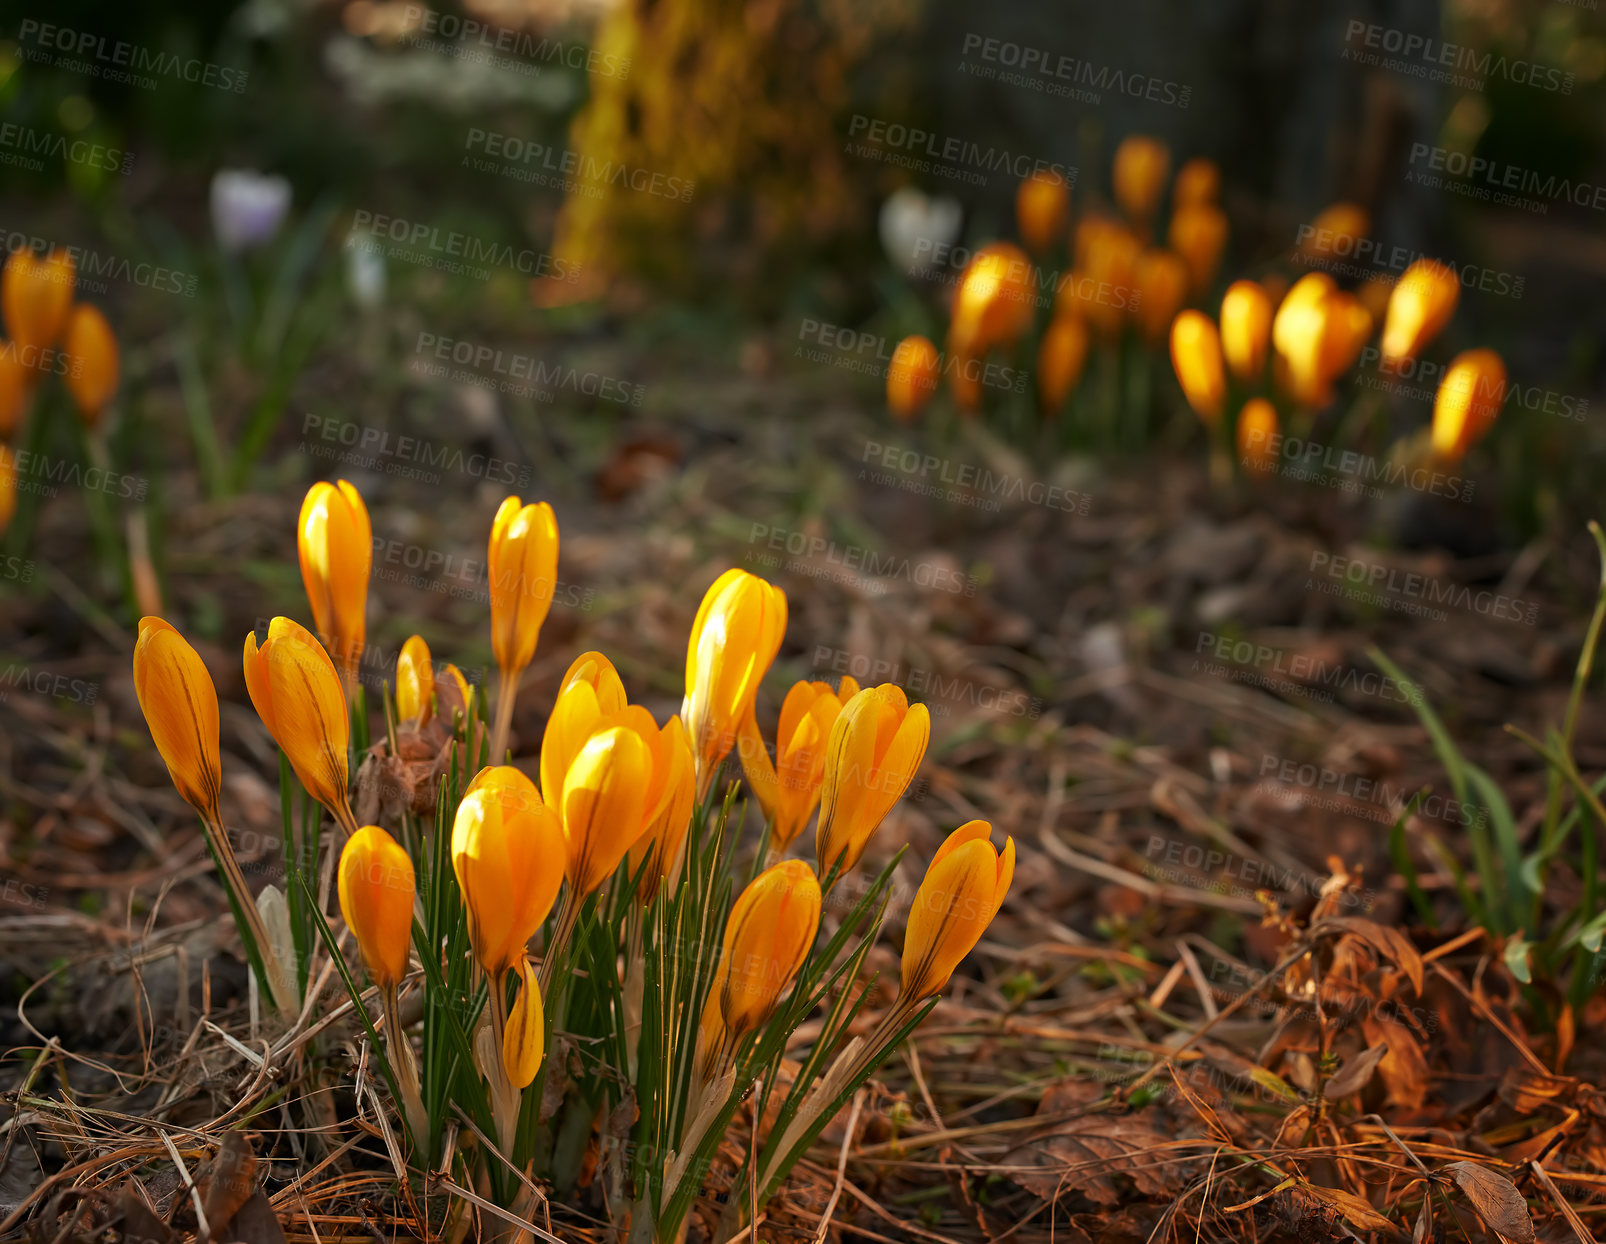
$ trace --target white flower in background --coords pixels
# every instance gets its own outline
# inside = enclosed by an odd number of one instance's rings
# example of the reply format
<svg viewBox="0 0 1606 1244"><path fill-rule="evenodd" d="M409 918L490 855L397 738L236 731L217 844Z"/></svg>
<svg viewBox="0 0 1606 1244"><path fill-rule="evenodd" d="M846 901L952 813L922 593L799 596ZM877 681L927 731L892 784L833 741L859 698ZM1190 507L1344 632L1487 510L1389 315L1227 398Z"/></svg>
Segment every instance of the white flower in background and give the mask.
<svg viewBox="0 0 1606 1244"><path fill-rule="evenodd" d="M932 266L937 253L957 241L962 219L962 208L958 201L948 196L929 197L914 187L904 187L895 192L883 204L879 219L879 232L884 249L892 262L900 271L923 270Z"/></svg>
<svg viewBox="0 0 1606 1244"><path fill-rule="evenodd" d="M386 290L386 267L383 255L376 246L370 233L354 231L346 239L345 252L346 256L345 273L348 294L359 307L366 311L373 311L383 303Z"/></svg>
<svg viewBox="0 0 1606 1244"><path fill-rule="evenodd" d="M285 178L246 170L222 169L214 177L211 184L210 203L214 229L223 250L234 252L259 246L271 240L280 227L288 211L291 198L291 185Z"/></svg>

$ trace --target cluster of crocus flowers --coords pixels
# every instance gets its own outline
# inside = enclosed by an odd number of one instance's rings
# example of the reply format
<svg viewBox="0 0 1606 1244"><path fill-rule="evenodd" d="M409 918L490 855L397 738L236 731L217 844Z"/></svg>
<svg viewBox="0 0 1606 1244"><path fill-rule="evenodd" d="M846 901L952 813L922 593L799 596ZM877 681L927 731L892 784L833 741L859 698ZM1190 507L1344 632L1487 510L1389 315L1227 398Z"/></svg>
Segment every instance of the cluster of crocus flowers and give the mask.
<svg viewBox="0 0 1606 1244"><path fill-rule="evenodd" d="M117 389L121 361L116 338L103 314L94 305L74 303L75 262L69 250L58 248L42 255L27 249L12 253L0 275L0 304L9 340L0 343L0 434L8 435L19 425L40 379L49 374L59 374L84 424L96 428Z"/></svg>
<svg viewBox="0 0 1606 1244"><path fill-rule="evenodd" d="M316 627L337 666L348 696L354 695L366 633L366 607L372 557L371 523L365 504L355 487L343 479L334 484L320 482L313 485L305 496L298 520L297 541L300 568Z"/></svg>
<svg viewBox="0 0 1606 1244"><path fill-rule="evenodd" d="M217 702L205 665L171 625L148 617L134 655L136 691L178 791L199 810L224 872L256 976L287 1015L297 1011L296 977L316 979L308 958L285 965L278 956L316 923L370 1033L368 998L321 917L331 880L355 952L381 1003L385 1071L405 1120L416 1163L435 1161L442 1078L433 1062L422 1077L401 1006L407 990L419 990L427 1015L448 993L446 1044L426 1036L424 1058L447 1057L482 1098L470 1103L486 1147L525 1176L540 1075L552 1035L574 1015L618 1014L621 1041L600 1043L598 1058L633 1084L642 1058L684 1059L686 1092L697 1095L686 1126L706 1128L750 1089L760 1044L787 1040L821 996L820 983L846 966L839 938L815 958L825 892L853 867L922 764L930 733L929 713L894 686L798 682L783 699L771 750L760 727L756 696L783 640L787 599L772 583L733 569L708 589L691 630L683 711L662 723L629 699L615 666L599 652L581 653L562 677L541 746L539 781L510 764L487 764L454 796L467 771L449 739L430 729L453 759L437 809L450 843L433 844L401 813L401 829L354 820L348 787L353 716L334 660L313 632L282 616L244 642L246 690L291 772L346 830L338 857L325 855L316 909L253 902L222 834ZM997 913L1013 869L1013 846L994 852L985 827L965 826L936 855L908 925L903 989L890 1017L911 1027ZM769 818L768 848L780 854L804 834L818 807L815 863L787 858L760 868L726 914L732 853L717 848L726 830L711 802L694 822L694 810L737 740L750 794ZM349 547L360 499L331 484L310 498L299 532L314 610L332 633L348 635L332 594ZM437 667L423 638L413 635L398 654L391 740L404 728L415 746L426 726L466 709L469 691L454 666ZM805 1093L824 1101L843 1073L867 1071L902 1037L878 1026L879 1040L822 1038L830 1067ZM654 1046L639 1037L674 1011L695 1027L695 1041ZM723 917L723 938L692 974L680 973L687 936L707 941ZM624 1004L608 1013L595 965L619 962ZM857 922L883 902L894 871L889 864L853 906ZM317 863L315 837L293 847L302 880ZM861 957L879 920L857 927ZM577 1012L569 991L590 990Z"/></svg>
<svg viewBox="0 0 1606 1244"><path fill-rule="evenodd" d="M492 646L501 677L492 743L492 758L505 757L518 681L535 654L539 633L555 594L559 537L555 514L547 503L524 504L517 496L508 496L497 511L489 538L487 562L492 625Z"/></svg>
<svg viewBox="0 0 1606 1244"><path fill-rule="evenodd" d="M981 410L984 389L974 364L993 351L1013 351L1033 326L1036 307L1049 301L1052 310L1036 346L1038 407L1044 417L1057 416L1080 383L1093 341L1112 347L1130 327L1151 349L1163 342L1178 311L1212 286L1227 240L1227 219L1219 207L1220 171L1212 161L1201 157L1189 160L1178 173L1171 192L1172 214L1164 245L1152 244L1153 222L1166 193L1172 161L1168 147L1150 136L1134 135L1119 145L1111 176L1121 216L1085 209L1073 226L1070 181L1055 169L1034 170L1019 183L1015 199L1017 229L1026 249L1002 240L979 247L962 272L952 306L944 356L923 336L905 337L896 348L887 377L887 406L896 419L910 423L926 405L940 378L946 376L956 407L970 415ZM1044 272L1034 268L1027 254L1050 255L1068 239L1070 264L1058 277L1048 300Z"/></svg>

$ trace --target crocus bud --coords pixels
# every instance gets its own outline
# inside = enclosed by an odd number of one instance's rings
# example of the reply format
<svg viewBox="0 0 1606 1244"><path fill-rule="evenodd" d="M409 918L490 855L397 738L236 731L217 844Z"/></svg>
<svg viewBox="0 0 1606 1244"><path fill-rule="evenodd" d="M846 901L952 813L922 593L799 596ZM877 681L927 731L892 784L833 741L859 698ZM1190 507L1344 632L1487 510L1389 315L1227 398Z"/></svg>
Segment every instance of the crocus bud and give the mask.
<svg viewBox="0 0 1606 1244"><path fill-rule="evenodd" d="M305 495L298 522L297 539L301 572L316 627L335 660L348 694L355 688L358 665L365 642L365 617L373 546L369 515L360 495L351 483L341 479L338 483L316 482Z"/></svg>
<svg viewBox="0 0 1606 1244"><path fill-rule="evenodd" d="M1447 325L1454 312L1459 296L1460 282L1454 270L1437 260L1419 259L1410 265L1401 276L1390 295L1381 342L1381 351L1386 361L1396 362L1415 358Z"/></svg>
<svg viewBox="0 0 1606 1244"><path fill-rule="evenodd" d="M348 757L350 721L340 679L327 653L312 634L290 618L274 617L266 640L259 648L255 632L248 633L244 648L244 674L250 699L267 729L286 756L303 787L351 831L356 828L348 800Z"/></svg>
<svg viewBox="0 0 1606 1244"><path fill-rule="evenodd" d="M590 737L569 767L564 779L561 812L563 831L567 841L567 875L577 897L593 893L615 870L644 830L653 770L652 748L635 729L622 725L606 727Z"/></svg>
<svg viewBox="0 0 1606 1244"><path fill-rule="evenodd" d="M1192 290L1200 296L1212 287L1227 240L1228 224L1225 214L1212 203L1198 203L1179 206L1173 215L1168 234L1169 247L1182 256L1187 265Z"/></svg>
<svg viewBox="0 0 1606 1244"><path fill-rule="evenodd" d="M544 1053L544 1008L537 977L527 958L521 957L515 965L519 978L518 990L503 1033L502 1054L503 1069L509 1083L515 1089L521 1090L531 1084L539 1070Z"/></svg>
<svg viewBox="0 0 1606 1244"><path fill-rule="evenodd" d="M1500 356L1491 349L1474 349L1462 353L1452 361L1437 391L1433 413L1432 444L1436 454L1451 463L1458 462L1492 428L1507 395L1507 373Z"/></svg>
<svg viewBox="0 0 1606 1244"><path fill-rule="evenodd" d="M1278 418L1273 404L1264 398L1254 398L1245 404L1238 417L1236 432L1236 442L1240 463L1245 469L1256 472L1270 471L1277 461L1276 437L1278 429Z"/></svg>
<svg viewBox="0 0 1606 1244"><path fill-rule="evenodd" d="M1307 259L1323 256L1353 257L1359 240L1365 237L1370 227L1370 217L1365 209L1351 202L1339 202L1330 205L1321 212L1307 229L1302 226L1298 252Z"/></svg>
<svg viewBox="0 0 1606 1244"><path fill-rule="evenodd" d="M1135 272L1135 282L1139 297L1133 309L1133 314L1145 338L1152 343L1163 340L1173 320L1185 301L1190 281L1189 269L1181 257L1167 250L1151 249L1140 255Z"/></svg>
<svg viewBox="0 0 1606 1244"><path fill-rule="evenodd" d="M983 407L983 381L984 369L979 359L960 350L950 335L950 357L946 370L950 393L957 408L966 416L974 416L980 413Z"/></svg>
<svg viewBox="0 0 1606 1244"><path fill-rule="evenodd" d="M1118 334L1128 313L1140 297L1135 289L1137 265L1143 248L1136 235L1124 226L1098 217L1090 217L1079 226L1077 237L1078 258L1075 267L1061 278L1056 290L1055 317L1078 315L1107 339Z"/></svg>
<svg viewBox="0 0 1606 1244"><path fill-rule="evenodd" d="M15 512L16 500L16 468L14 456L8 446L0 443L0 536L4 535Z"/></svg>
<svg viewBox="0 0 1606 1244"><path fill-rule="evenodd" d="M924 704L910 706L901 688L889 683L860 691L847 702L834 722L829 739L817 835L818 872L823 879L836 867L841 875L854 867L877 828L904 793L924 757L930 734L929 712Z"/></svg>
<svg viewBox="0 0 1606 1244"><path fill-rule="evenodd" d="M555 590L559 537L554 512L548 503L523 505L518 497L512 495L503 501L495 517L488 547L488 569L492 619L492 638L494 655L505 677L511 678L528 665L536 649L539 632L549 610Z"/></svg>
<svg viewBox="0 0 1606 1244"><path fill-rule="evenodd" d="M413 635L402 645L397 664L396 699L398 719L405 722L410 721L421 725L428 721L433 711L434 677L430 651L425 641L418 635Z"/></svg>
<svg viewBox="0 0 1606 1244"><path fill-rule="evenodd" d="M37 369L45 364L36 354L56 345L65 329L73 300L75 263L70 251L59 248L42 257L27 249L12 252L0 276L0 301L7 331L13 343L35 359L29 364Z"/></svg>
<svg viewBox="0 0 1606 1244"><path fill-rule="evenodd" d="M411 939L415 889L414 867L406 850L379 826L360 827L347 841L339 859L338 894L341 913L357 941L370 978L383 989L394 988L406 974Z"/></svg>
<svg viewBox="0 0 1606 1244"><path fill-rule="evenodd" d="M1122 142L1115 153L1113 171L1113 184L1116 200L1135 223L1144 224L1152 217L1169 175L1170 155L1168 148L1158 140L1142 135L1131 135Z"/></svg>
<svg viewBox="0 0 1606 1244"><path fill-rule="evenodd" d="M935 394L940 378L940 356L934 344L925 336L915 335L902 339L894 351L888 367L886 394L888 408L895 418L904 423L913 422Z"/></svg>
<svg viewBox="0 0 1606 1244"><path fill-rule="evenodd" d="M477 964L491 981L499 984L504 973L524 957L526 946L549 914L563 881L566 845L559 819L541 800L533 782L511 765L483 768L471 784L456 812L451 839L452 863L467 912L471 944Z"/></svg>
<svg viewBox="0 0 1606 1244"><path fill-rule="evenodd" d="M692 628L687 649L685 695L681 712L696 759L699 800L706 795L718 766L734 744L742 721L751 709L760 684L778 652L788 616L785 592L762 579L734 567L722 574L706 592Z"/></svg>
<svg viewBox="0 0 1606 1244"><path fill-rule="evenodd" d="M1220 332L1222 351L1226 364L1236 378L1247 384L1254 384L1263 373L1271 335L1273 309L1270 297L1260 284L1249 280L1239 280L1230 285L1223 296L1220 313Z"/></svg>
<svg viewBox="0 0 1606 1244"><path fill-rule="evenodd" d="M717 1007L720 1024L731 1041L763 1024L802 966L817 934L822 904L820 885L806 863L796 859L784 861L764 871L743 891L734 904L724 932L721 958L708 1004Z"/></svg>
<svg viewBox="0 0 1606 1244"><path fill-rule="evenodd" d="M632 875L641 873L636 899L646 905L658 896L663 880L674 883L695 800L695 766L684 726L678 716L671 718L660 731L641 730L652 751L653 777L644 806L645 828L627 852L628 867ZM624 718L628 722L637 714L631 713Z"/></svg>
<svg viewBox="0 0 1606 1244"><path fill-rule="evenodd" d="M473 692L467 679L454 664L448 663L445 668L445 677L434 686L435 699L442 721L455 723L456 715L460 713L466 718L472 708L474 700Z"/></svg>
<svg viewBox="0 0 1606 1244"><path fill-rule="evenodd" d="M0 342L0 438L11 438L20 427L30 399L35 376L23 362L21 351L16 342Z"/></svg>
<svg viewBox="0 0 1606 1244"><path fill-rule="evenodd" d="M1314 273L1301 278L1289 292L1273 319L1273 342L1278 355L1280 386L1303 405L1321 408L1333 401L1332 383L1354 362L1371 331L1371 318L1355 296L1336 289L1326 274Z"/></svg>
<svg viewBox="0 0 1606 1244"><path fill-rule="evenodd" d="M145 617L140 620L133 661L135 692L154 741L178 792L211 826L219 823L220 764L219 755L219 709L214 683L202 659L176 629L160 617Z"/></svg>
<svg viewBox="0 0 1606 1244"><path fill-rule="evenodd" d="M1014 875L1015 853L1012 838L1007 838L1002 855L990 845L991 825L975 819L954 831L936 853L916 894L908 922L902 958L902 1002L909 1003L934 996L944 988L960 961L973 949L1001 907Z"/></svg>
<svg viewBox="0 0 1606 1244"><path fill-rule="evenodd" d="M819 802L824 774L827 743L843 702L858 693L858 684L850 677L845 677L840 697L825 682L798 682L790 689L782 703L775 745L776 760L773 764L753 712L742 726L741 759L748 784L771 823L771 847L782 852L805 828Z"/></svg>
<svg viewBox="0 0 1606 1244"><path fill-rule="evenodd" d="M1206 204L1214 204L1219 200L1220 184L1220 170L1214 162L1204 157L1194 157L1183 164L1175 177L1172 196L1174 208Z"/></svg>
<svg viewBox="0 0 1606 1244"><path fill-rule="evenodd" d="M1088 326L1077 316L1056 315L1043 335L1038 356L1038 393L1041 412L1046 416L1058 413L1079 382L1085 366L1089 342Z"/></svg>
<svg viewBox="0 0 1606 1244"><path fill-rule="evenodd" d="M1030 249L1037 252L1048 251L1062 239L1068 226L1071 196L1070 188L1063 176L1053 170L1041 169L1021 181L1016 198L1016 216L1019 235Z"/></svg>
<svg viewBox="0 0 1606 1244"><path fill-rule="evenodd" d="M119 378L119 353L116 338L104 315L94 305L78 304L71 309L66 323L64 345L68 366L64 380L82 420L91 428L98 423L104 409L116 391Z"/></svg>
<svg viewBox="0 0 1606 1244"><path fill-rule="evenodd" d="M950 327L950 346L952 353L979 358L994 348L1011 346L1030 326L1035 308L1031 262L1023 250L1009 242L996 242L978 249L962 274L953 305Z"/></svg>
<svg viewBox="0 0 1606 1244"><path fill-rule="evenodd" d="M1190 309L1181 313L1172 323L1170 345L1173 366L1187 401L1201 419L1213 424L1219 417L1225 400L1226 383L1220 336L1214 322L1202 312Z"/></svg>
<svg viewBox="0 0 1606 1244"><path fill-rule="evenodd" d="M627 705L625 692L618 674L611 662L602 653L591 651L577 657L563 678L543 736L540 769L542 794L549 806L561 811L562 786L572 762L593 734L603 725L623 713Z"/></svg>

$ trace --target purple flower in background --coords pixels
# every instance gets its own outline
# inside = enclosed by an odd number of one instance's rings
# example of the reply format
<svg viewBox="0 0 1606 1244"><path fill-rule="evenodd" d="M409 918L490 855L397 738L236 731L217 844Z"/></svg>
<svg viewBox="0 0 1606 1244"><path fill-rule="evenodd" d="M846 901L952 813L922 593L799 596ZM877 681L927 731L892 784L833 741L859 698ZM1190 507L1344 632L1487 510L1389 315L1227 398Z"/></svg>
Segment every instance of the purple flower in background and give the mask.
<svg viewBox="0 0 1606 1244"><path fill-rule="evenodd" d="M287 214L291 197L291 185L285 178L249 170L222 169L216 173L211 184L210 203L214 227L219 243L225 251L235 252L263 245L274 237Z"/></svg>

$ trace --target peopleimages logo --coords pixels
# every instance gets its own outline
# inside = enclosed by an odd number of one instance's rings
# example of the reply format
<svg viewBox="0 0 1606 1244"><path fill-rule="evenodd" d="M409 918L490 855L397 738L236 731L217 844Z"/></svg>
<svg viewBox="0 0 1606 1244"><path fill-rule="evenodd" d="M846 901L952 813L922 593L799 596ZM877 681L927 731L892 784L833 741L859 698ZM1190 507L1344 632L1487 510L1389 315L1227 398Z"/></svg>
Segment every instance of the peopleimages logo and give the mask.
<svg viewBox="0 0 1606 1244"><path fill-rule="evenodd" d="M244 93L248 77L247 70L219 65L196 58L187 58L120 40L108 40L105 36L28 18L23 20L17 33L25 58L112 81L155 90L158 77L167 77L234 93Z"/></svg>
<svg viewBox="0 0 1606 1244"><path fill-rule="evenodd" d="M1270 460L1283 464L1279 473L1289 478L1298 478L1319 482L1323 475L1332 475L1356 485L1352 492L1365 487L1366 495L1377 497L1382 495L1379 485L1408 489L1447 499L1468 502L1472 499L1475 483L1458 475L1392 460L1383 460L1358 451L1338 448L1310 440L1257 429L1245 441L1243 462L1250 466Z"/></svg>
<svg viewBox="0 0 1606 1244"><path fill-rule="evenodd" d="M104 293L112 281L149 289L155 292L194 297L198 283L197 276L160 265L135 261L76 245L61 245L51 240L0 226L0 248L7 257L25 251L30 251L41 257L53 250L63 251L73 260L75 288L80 292Z"/></svg>
<svg viewBox="0 0 1606 1244"><path fill-rule="evenodd" d="M1292 653L1270 646L1203 631L1198 636L1194 669L1210 674L1224 674L1234 681L1305 693L1316 690L1324 692L1324 700L1331 703L1333 690L1361 694L1415 706L1423 700L1419 688L1405 687L1386 675L1328 662L1304 653ZM1230 663L1235 669L1200 662L1196 655L1205 655L1219 663Z"/></svg>
<svg viewBox="0 0 1606 1244"><path fill-rule="evenodd" d="M884 377L892 361L896 343L883 336L805 317L800 324L799 343L816 342L819 349L800 344L794 348L794 356L813 363L824 363L873 376ZM948 381L956 374L969 383L1021 393L1026 391L1028 375L1023 369L966 356L944 352L939 354L939 375Z"/></svg>
<svg viewBox="0 0 1606 1244"><path fill-rule="evenodd" d="M539 37L529 31L497 25L449 13L441 13L425 6L408 4L404 10L404 20L413 44L461 59L491 63L517 71L523 68L515 63L484 55L489 52L499 52L546 65L559 65L597 75L625 79L630 71L632 60L589 48L582 43ZM529 67L530 72L540 72L538 65Z"/></svg>
<svg viewBox="0 0 1606 1244"><path fill-rule="evenodd" d="M43 161L36 157L45 156L62 162L125 175L132 172L133 155L125 150L81 139L69 139L66 135L10 122L0 123L0 147L16 153L14 158L8 156L4 162L17 163L36 171L43 171Z"/></svg>
<svg viewBox="0 0 1606 1244"><path fill-rule="evenodd" d="M1390 821L1397 819L1417 792L1384 781L1272 754L1264 754L1260 768L1259 790L1287 802L1295 795L1295 787L1315 793L1314 805L1327 810L1343 810L1343 802L1370 805ZM1416 809L1419 815L1449 824L1487 826L1488 810L1447 797L1429 794L1419 802Z"/></svg>
<svg viewBox="0 0 1606 1244"><path fill-rule="evenodd" d="M1097 104L1102 97L1095 92L1110 91L1131 98L1187 109L1191 96L1191 86L1150 75L1093 63L1068 54L967 32L962 43L962 56L978 55L982 65L961 64L961 71L976 77L996 79L1010 85L1024 86L1047 94Z"/></svg>
<svg viewBox="0 0 1606 1244"><path fill-rule="evenodd" d="M1320 228L1310 223L1302 223L1296 232L1296 260L1338 275L1364 279L1379 273L1394 272L1402 273L1418 260L1431 259L1447 268L1464 288L1521 299L1525 285L1525 277L1468 263L1459 263L1403 246L1387 246L1371 238Z"/></svg>
<svg viewBox="0 0 1606 1244"><path fill-rule="evenodd" d="M1574 75L1536 62L1505 56L1467 46L1352 18L1346 28L1343 58L1363 64L1386 68L1398 73L1480 92L1490 77L1569 95L1573 92Z"/></svg>
<svg viewBox="0 0 1606 1244"><path fill-rule="evenodd" d="M489 275L487 268L504 268L526 276L576 283L579 279L579 265L529 248L522 248L418 222L358 209L354 215L348 244L380 249L387 255L451 271ZM393 243L404 251L381 246L383 241Z"/></svg>
<svg viewBox="0 0 1606 1244"><path fill-rule="evenodd" d="M1076 167L953 136L945 137L920 128L855 113L849 122L849 138L866 140L847 144L846 154L873 159L982 186L988 184L987 174L1003 173L1017 181L1044 174L1056 174L1068 185L1075 185Z"/></svg>
<svg viewBox="0 0 1606 1244"><path fill-rule="evenodd" d="M1432 403L1449 369L1448 362L1412 358L1388 359L1376 345L1367 345L1357 361L1361 383L1369 388ZM1480 404L1490 403L1503 408L1509 403L1530 412L1551 415L1574 422L1584 422L1589 408L1588 399L1533 385L1525 385L1515 379L1501 381L1491 376L1479 376L1475 386L1475 400Z"/></svg>
<svg viewBox="0 0 1606 1244"><path fill-rule="evenodd" d="M1424 612L1440 621L1448 616L1441 610L1427 610L1431 606L1444 605L1501 620L1523 622L1533 627L1538 621L1538 605L1486 589L1478 590L1418 572L1314 550L1308 570L1312 577L1319 573L1332 582L1325 584L1313 578L1306 587L1356 600L1369 599L1372 603L1406 612ZM1416 607L1403 609L1398 598L1408 598Z"/></svg>
<svg viewBox="0 0 1606 1244"><path fill-rule="evenodd" d="M471 383L485 383L487 370L506 381L505 385L490 386L525 396L543 396L547 401L561 388L577 394L623 405L641 406L646 386L593 371L582 372L570 365L548 362L530 355L507 352L491 345L420 332L415 343L415 354L436 361L425 365L425 374L446 375L444 365L450 363L474 371L452 373L452 378Z"/></svg>
<svg viewBox="0 0 1606 1244"><path fill-rule="evenodd" d="M1413 166L1422 165L1432 173L1445 173L1466 183L1471 196L1507 206L1529 207L1531 202L1520 196L1531 195L1543 200L1568 202L1597 212L1606 207L1606 186L1560 177L1445 148L1418 142L1412 145L1409 163ZM1439 178L1428 180L1423 172L1408 172L1406 179L1437 187ZM1539 210L1547 209L1548 203L1537 203Z"/></svg>
<svg viewBox="0 0 1606 1244"><path fill-rule="evenodd" d="M464 143L465 151L481 153L462 156L461 166L592 198L602 198L607 187L690 203L695 186L693 180L594 157L565 148L527 141L516 136L470 127Z"/></svg>

